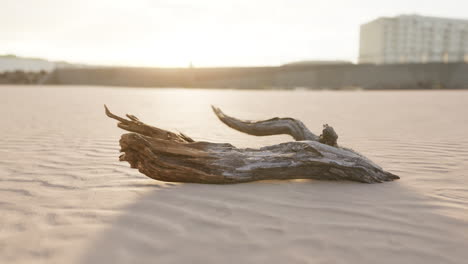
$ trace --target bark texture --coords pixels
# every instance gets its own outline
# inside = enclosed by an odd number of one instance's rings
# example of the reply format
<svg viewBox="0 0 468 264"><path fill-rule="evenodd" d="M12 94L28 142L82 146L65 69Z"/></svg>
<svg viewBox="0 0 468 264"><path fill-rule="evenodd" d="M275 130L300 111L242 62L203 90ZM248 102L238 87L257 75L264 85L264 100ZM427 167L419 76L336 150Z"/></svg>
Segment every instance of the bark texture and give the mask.
<svg viewBox="0 0 468 264"><path fill-rule="evenodd" d="M127 119L115 115L105 106L106 115L119 121L118 126L124 130L135 132L122 135L120 140L121 152L120 160L129 162L132 168L136 168L142 173L155 180L177 182L214 183L237 183L270 179L309 179L332 180L349 180L367 183L390 181L400 178L386 171L362 155L350 149L339 147L336 142L338 136L331 126L325 125L321 136L317 136L309 131L301 121L290 118L275 118L263 121L243 121L224 114L219 108L213 107L215 113L221 121L232 128L248 134L260 136L264 135L287 134L299 141L289 142L257 149L239 149L228 143L224 144L205 142L197 142L182 133L178 134L145 124L133 115L127 115Z"/></svg>

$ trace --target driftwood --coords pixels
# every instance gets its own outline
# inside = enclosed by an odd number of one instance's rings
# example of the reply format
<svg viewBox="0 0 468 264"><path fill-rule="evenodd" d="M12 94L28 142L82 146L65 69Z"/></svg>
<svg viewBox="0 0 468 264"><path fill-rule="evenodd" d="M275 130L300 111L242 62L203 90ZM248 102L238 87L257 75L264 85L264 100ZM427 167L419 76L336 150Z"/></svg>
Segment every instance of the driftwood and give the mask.
<svg viewBox="0 0 468 264"><path fill-rule="evenodd" d="M243 121L224 114L219 108L213 107L213 111L222 122L232 128L245 133L258 136L284 134L291 135L296 141L255 149L239 149L228 143L224 144L205 142L198 142L181 133L175 133L145 124L133 115L126 115L128 119L113 115L105 105L105 112L107 116L119 121L118 127L134 133L123 134L120 140L121 152L120 161L128 161L132 168L136 168L142 173L153 179L164 181L177 182L212 183L220 184L227 183L236 183L272 179L309 179L332 180L348 180L369 183L374 183L395 180L399 177L383 169L362 155L352 150L338 146L337 141L338 136L332 127L325 125L322 134L318 136L311 132L301 121L291 118L277 118L261 121Z"/></svg>

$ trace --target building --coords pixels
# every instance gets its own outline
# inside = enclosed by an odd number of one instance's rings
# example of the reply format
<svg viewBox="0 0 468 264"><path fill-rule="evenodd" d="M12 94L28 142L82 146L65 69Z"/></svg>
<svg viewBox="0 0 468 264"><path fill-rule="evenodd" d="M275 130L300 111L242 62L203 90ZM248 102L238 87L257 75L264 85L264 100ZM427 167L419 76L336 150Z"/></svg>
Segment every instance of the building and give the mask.
<svg viewBox="0 0 468 264"><path fill-rule="evenodd" d="M13 71L19 70L24 71L32 71L34 72L43 70L44 71L52 71L57 65L53 62L41 59L34 58L30 58L18 57L14 55L0 55L0 72Z"/></svg>
<svg viewBox="0 0 468 264"><path fill-rule="evenodd" d="M468 62L468 20L430 17L417 15L402 15L395 17L382 17L360 26L360 40L359 63L389 64L400 63L459 62Z"/></svg>

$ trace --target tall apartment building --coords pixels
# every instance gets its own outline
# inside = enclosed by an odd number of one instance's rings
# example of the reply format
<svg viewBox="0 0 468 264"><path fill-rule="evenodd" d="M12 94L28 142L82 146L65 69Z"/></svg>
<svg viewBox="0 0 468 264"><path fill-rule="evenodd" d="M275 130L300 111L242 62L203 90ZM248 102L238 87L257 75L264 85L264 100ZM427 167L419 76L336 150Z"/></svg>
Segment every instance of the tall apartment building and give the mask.
<svg viewBox="0 0 468 264"><path fill-rule="evenodd" d="M402 15L395 17L382 17L360 26L360 40L359 63L391 64L396 63L460 62L468 62L468 20L441 18L431 17L416 15Z"/></svg>

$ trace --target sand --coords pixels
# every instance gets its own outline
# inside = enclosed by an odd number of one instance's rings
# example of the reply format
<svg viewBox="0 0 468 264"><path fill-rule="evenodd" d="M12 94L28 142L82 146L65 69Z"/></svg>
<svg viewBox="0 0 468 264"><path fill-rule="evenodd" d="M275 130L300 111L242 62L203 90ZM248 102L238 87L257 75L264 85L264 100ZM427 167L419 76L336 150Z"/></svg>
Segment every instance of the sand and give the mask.
<svg viewBox="0 0 468 264"><path fill-rule="evenodd" d="M42 87L0 86L0 232L0 263L433 263L465 263L468 258L468 116L468 91L368 92L247 91L140 89L101 87ZM133 113L146 122L168 129L178 129L197 139L232 143L240 147L257 147L291 140L285 136L257 138L241 134L222 125L210 111L209 105L215 103L231 115L252 119L273 117L277 115L298 117L313 130L318 131L324 122L334 126L340 136L339 143L354 148L401 177L401 181L372 185L356 183L301 180L289 181L269 181L232 185L211 185L164 183L150 179L118 161L119 151L118 140L121 133L113 121L104 116L102 103L107 103L116 114Z"/></svg>

